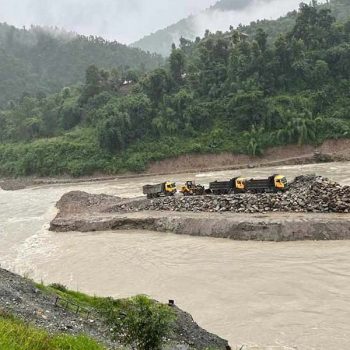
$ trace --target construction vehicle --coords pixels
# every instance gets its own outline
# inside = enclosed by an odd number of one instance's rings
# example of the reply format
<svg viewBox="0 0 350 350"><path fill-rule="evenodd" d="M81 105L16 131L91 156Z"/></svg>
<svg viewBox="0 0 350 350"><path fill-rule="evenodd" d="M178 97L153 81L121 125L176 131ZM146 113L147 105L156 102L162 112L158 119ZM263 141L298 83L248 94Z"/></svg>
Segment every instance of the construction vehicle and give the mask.
<svg viewBox="0 0 350 350"><path fill-rule="evenodd" d="M256 193L285 191L288 187L288 183L286 177L282 175L273 175L266 179L248 179L240 177L234 178L228 181L219 182L217 181L210 183L209 188L210 193L218 195L237 193L251 192Z"/></svg>
<svg viewBox="0 0 350 350"><path fill-rule="evenodd" d="M198 185L193 181L187 181L185 184L180 187L179 192L183 194L185 196L199 195L203 195L205 194L205 190L204 186Z"/></svg>
<svg viewBox="0 0 350 350"><path fill-rule="evenodd" d="M164 182L159 184L153 185L147 185L143 186L143 194L147 195L147 199L155 198L163 196L173 196L177 192L176 185L175 183L171 182Z"/></svg>
<svg viewBox="0 0 350 350"><path fill-rule="evenodd" d="M245 187L246 191L253 192L253 193L274 192L283 191L287 189L288 187L288 183L286 177L282 175L273 175L266 179L254 179L246 180L245 183Z"/></svg>
<svg viewBox="0 0 350 350"><path fill-rule="evenodd" d="M209 195L211 193L215 195L219 195L235 193L245 192L245 179L241 177L237 177L228 181L224 181L218 182L220 181L211 182L209 185L209 189L210 190L206 191Z"/></svg>

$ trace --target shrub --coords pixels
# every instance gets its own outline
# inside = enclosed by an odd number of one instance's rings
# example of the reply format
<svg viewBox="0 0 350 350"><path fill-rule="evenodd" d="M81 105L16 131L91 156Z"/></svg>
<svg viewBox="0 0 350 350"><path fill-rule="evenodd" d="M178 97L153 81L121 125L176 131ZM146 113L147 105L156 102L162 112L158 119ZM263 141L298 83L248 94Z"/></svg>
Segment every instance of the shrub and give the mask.
<svg viewBox="0 0 350 350"><path fill-rule="evenodd" d="M139 296L122 301L115 301L111 299L106 299L101 303L100 308L105 316L109 325L113 330L116 339L120 341L125 345L129 345L138 350L157 350L161 349L165 337L168 333L175 316L172 310L167 306L154 301L145 296Z"/></svg>
<svg viewBox="0 0 350 350"><path fill-rule="evenodd" d="M55 283L51 284L48 286L59 291L63 292L67 292L67 287L65 285L58 283Z"/></svg>

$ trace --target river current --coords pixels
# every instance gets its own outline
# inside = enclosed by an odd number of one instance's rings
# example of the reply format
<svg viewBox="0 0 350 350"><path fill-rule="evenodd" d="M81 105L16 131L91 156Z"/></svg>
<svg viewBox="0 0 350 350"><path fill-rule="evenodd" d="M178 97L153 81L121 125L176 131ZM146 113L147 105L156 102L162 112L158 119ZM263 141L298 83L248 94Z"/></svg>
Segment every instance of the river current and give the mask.
<svg viewBox="0 0 350 350"><path fill-rule="evenodd" d="M229 340L233 349L245 344L247 349L296 349L309 350L350 349L350 241L338 242L303 242L281 243L242 242L141 231L127 231L88 233L52 233L47 230L50 221L56 215L55 203L65 193L72 190L82 190L93 193L106 193L126 197L139 196L144 183L168 180L164 177L123 179L104 182L41 186L13 192L0 191L0 266L47 283L60 282L75 290L103 296L125 297L142 293L162 301L174 298L178 306L191 313L196 321L204 328ZM330 164L242 170L240 174L248 176L267 175L282 173L290 179L301 173L315 173L327 176L344 184L350 184L350 163L334 163ZM181 182L192 179L205 185L213 179L226 179L239 174L235 170L209 173L168 176L169 180Z"/></svg>

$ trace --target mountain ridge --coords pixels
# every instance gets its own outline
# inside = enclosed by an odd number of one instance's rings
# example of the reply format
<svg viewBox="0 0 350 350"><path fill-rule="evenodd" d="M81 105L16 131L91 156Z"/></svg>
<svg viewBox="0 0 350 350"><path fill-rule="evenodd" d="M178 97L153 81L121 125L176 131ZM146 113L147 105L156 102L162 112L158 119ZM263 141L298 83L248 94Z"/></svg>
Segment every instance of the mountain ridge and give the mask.
<svg viewBox="0 0 350 350"><path fill-rule="evenodd" d="M0 106L12 100L17 100L27 93L34 94L49 94L57 92L66 86L70 86L85 81L85 72L88 66L95 64L106 69L117 69L121 72L131 70L147 71L156 68L164 62L160 55L147 53L137 48L132 48L115 41L111 42L95 36L86 36L37 26L33 26L29 29L20 29L5 23L0 23Z"/></svg>
<svg viewBox="0 0 350 350"><path fill-rule="evenodd" d="M239 23L233 23L229 13L233 11L237 11L237 15L247 16L246 12L251 6L260 7L261 12L265 4L274 5L275 0L220 0L212 6L203 10L200 14L192 15L164 28L143 37L129 46L134 47L138 47L145 51L155 52L165 57L169 55L171 51L171 47L173 43L178 44L181 37L193 41L197 36L202 37L206 29L213 31L220 30L228 30L231 24L235 27L237 26L241 27L253 34L257 26L261 27L269 34L280 33L281 29L285 27L284 32L287 32L293 26L297 8L296 6L291 6L284 12L274 16L275 18L261 20L257 17L251 20L245 19L246 24L242 25ZM346 19L347 12L338 11L334 16L338 19ZM339 1L331 0L329 4L333 9L339 7ZM269 29L270 22L277 23L278 30ZM220 23L219 25L211 27L210 22L215 23ZM227 27L223 27L223 23L219 22L227 22ZM272 36L272 41L276 39L276 36ZM260 16L261 19L268 16ZM346 4L343 5L347 9Z"/></svg>

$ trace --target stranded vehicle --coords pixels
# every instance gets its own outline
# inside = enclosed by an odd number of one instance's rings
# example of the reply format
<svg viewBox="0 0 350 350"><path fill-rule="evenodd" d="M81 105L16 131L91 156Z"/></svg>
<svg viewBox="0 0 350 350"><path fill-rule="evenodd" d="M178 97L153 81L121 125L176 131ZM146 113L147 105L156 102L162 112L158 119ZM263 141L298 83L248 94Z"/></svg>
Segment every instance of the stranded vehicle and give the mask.
<svg viewBox="0 0 350 350"><path fill-rule="evenodd" d="M176 185L175 183L171 182L165 182L160 184L152 185L147 185L143 186L143 194L147 195L147 198L151 199L152 198L156 198L162 196L172 196L177 192Z"/></svg>
<svg viewBox="0 0 350 350"><path fill-rule="evenodd" d="M185 184L180 187L179 192L183 194L185 196L199 195L203 195L205 194L205 190L204 186L198 185L193 181L187 181Z"/></svg>
<svg viewBox="0 0 350 350"><path fill-rule="evenodd" d="M288 183L286 177L282 175L273 175L266 179L248 179L240 177L234 178L228 181L219 182L217 181L210 183L209 188L210 192L216 195L236 193L253 192L253 193L274 192L283 191L288 188Z"/></svg>
<svg viewBox="0 0 350 350"><path fill-rule="evenodd" d="M211 182L209 185L209 191L207 191L207 193L211 193L215 195L229 194L234 193L245 192L245 181L247 180L241 177L237 177L232 179L228 181L219 181Z"/></svg>
<svg viewBox="0 0 350 350"><path fill-rule="evenodd" d="M266 179L254 179L246 180L245 183L245 187L247 191L255 193L284 191L288 188L288 183L286 177L282 175L273 175Z"/></svg>
<svg viewBox="0 0 350 350"><path fill-rule="evenodd" d="M230 181L215 181L210 183L208 189L200 185L196 185L194 181L187 181L184 185L179 188L179 192L185 196L200 195L224 195L238 193L245 193L249 192L254 193L262 193L267 192L267 193L284 191L288 189L288 183L285 176L276 174L267 178L257 179L249 179L241 177L232 178ZM143 187L143 193L147 195L147 198L154 198L162 196L173 196L177 191L175 182L165 182L157 185L147 185Z"/></svg>

